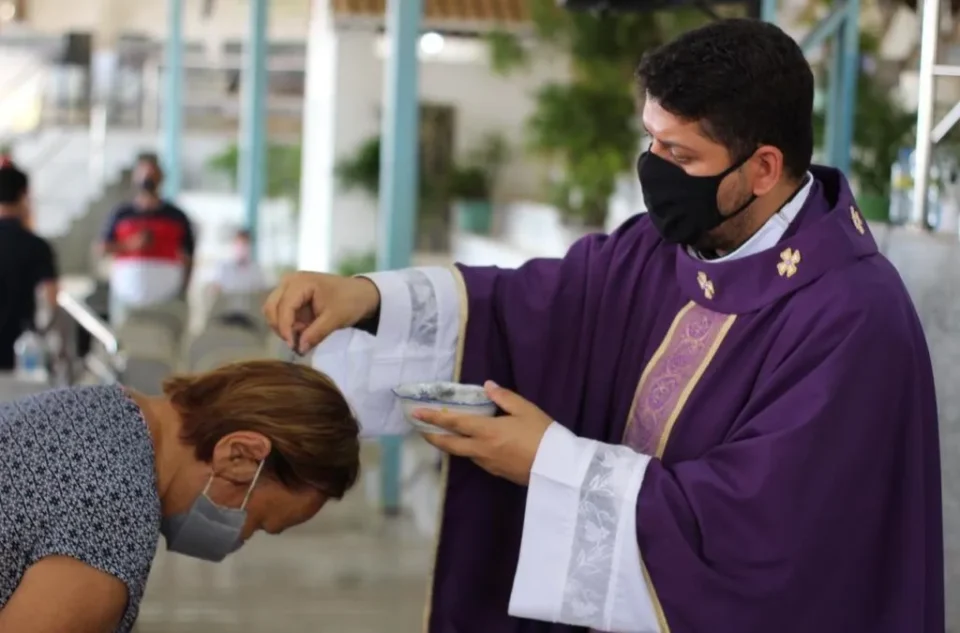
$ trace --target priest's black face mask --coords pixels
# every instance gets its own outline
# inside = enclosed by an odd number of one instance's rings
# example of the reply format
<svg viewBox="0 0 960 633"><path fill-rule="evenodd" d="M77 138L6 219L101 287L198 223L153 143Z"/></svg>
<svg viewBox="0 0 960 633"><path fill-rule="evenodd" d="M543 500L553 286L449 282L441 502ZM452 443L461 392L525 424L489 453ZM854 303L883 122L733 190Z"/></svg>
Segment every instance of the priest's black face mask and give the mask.
<svg viewBox="0 0 960 633"><path fill-rule="evenodd" d="M726 212L720 208L719 197L721 187L728 176L732 175L747 161L743 160L728 167L718 174L710 176L693 176L686 173L682 167L667 160L649 150L640 156L637 167L645 202L653 223L666 241L687 245L701 245L709 232L742 213L757 198L751 192L743 203Z"/></svg>
<svg viewBox="0 0 960 633"><path fill-rule="evenodd" d="M759 171L753 163L758 152L733 159L725 147L707 137L698 123L679 119L648 98L644 108L644 124L654 141L648 150L638 160L637 169L651 220L667 241L688 245L707 250L729 250L740 242L745 213L765 187L757 185Z"/></svg>

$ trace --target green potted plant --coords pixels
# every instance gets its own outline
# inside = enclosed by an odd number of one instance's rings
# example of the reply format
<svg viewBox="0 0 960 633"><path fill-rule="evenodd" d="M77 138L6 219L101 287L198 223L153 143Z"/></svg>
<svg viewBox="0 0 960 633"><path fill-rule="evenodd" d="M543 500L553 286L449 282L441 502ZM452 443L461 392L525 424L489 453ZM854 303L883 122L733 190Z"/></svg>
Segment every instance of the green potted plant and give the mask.
<svg viewBox="0 0 960 633"><path fill-rule="evenodd" d="M508 152L505 140L500 135L490 134L472 154L466 165L454 169L451 175L450 191L457 228L461 231L488 235L491 229L493 210L492 198L497 175L507 157Z"/></svg>
<svg viewBox="0 0 960 633"><path fill-rule="evenodd" d="M639 133L634 73L642 53L712 19L696 8L618 14L613 12L576 12L565 10L554 0L528 0L536 48L550 48L569 54L571 62L570 80L546 84L535 94L535 108L527 122L530 149L548 160L563 174L548 184L547 197L560 213L566 228L575 235L604 229L610 199L619 178L631 171L638 152ZM499 73L508 73L529 63L529 52L535 48L523 45L516 34L497 32L487 36L491 66Z"/></svg>
<svg viewBox="0 0 960 633"><path fill-rule="evenodd" d="M910 144L910 139L915 123L915 114L905 112L890 96L890 92L868 73L861 73L855 112L854 145L856 149L851 162L851 170L859 185L858 204L864 217L871 220L889 221L891 170L901 148Z"/></svg>
<svg viewBox="0 0 960 633"><path fill-rule="evenodd" d="M853 147L851 154L850 176L854 177L857 187L857 202L863 216L869 220L886 222L890 221L891 171L901 149L913 145L912 137L916 121L916 114L905 111L896 100L889 82L883 82L882 74L872 71L876 64L862 63L858 77L856 99L854 114ZM879 39L870 31L863 31L860 38L862 54L867 61L879 50ZM825 116L823 111L819 111L813 116L817 137L821 145L825 140ZM818 78L822 86L826 83L826 71L821 67Z"/></svg>
<svg viewBox="0 0 960 633"><path fill-rule="evenodd" d="M336 177L340 185L346 190L360 189L375 199L379 196L381 149L381 139L378 135L370 138L360 144L353 154L339 161L335 168Z"/></svg>
<svg viewBox="0 0 960 633"><path fill-rule="evenodd" d="M297 144L269 144L266 150L266 178L264 195L268 198L287 198L295 202L299 202L302 163L301 158L301 146ZM228 177L233 188L237 187L239 174L240 152L237 144L233 143L207 161L207 168L214 172L221 173Z"/></svg>
<svg viewBox="0 0 960 633"><path fill-rule="evenodd" d="M342 258L337 265L337 274L344 276L353 276L368 273L375 271L377 267L376 256L374 251L359 253L352 253Z"/></svg>

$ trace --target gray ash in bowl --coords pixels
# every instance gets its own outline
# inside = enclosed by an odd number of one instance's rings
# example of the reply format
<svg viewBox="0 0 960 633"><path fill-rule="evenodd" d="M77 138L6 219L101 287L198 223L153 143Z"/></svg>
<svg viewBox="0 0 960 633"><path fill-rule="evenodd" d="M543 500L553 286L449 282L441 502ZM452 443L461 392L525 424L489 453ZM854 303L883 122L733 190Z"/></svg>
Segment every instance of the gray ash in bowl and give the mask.
<svg viewBox="0 0 960 633"><path fill-rule="evenodd" d="M426 384L410 385L397 391L397 395L418 400L467 405L483 405L491 402L485 393L482 387L471 385L461 385L450 383L436 383L432 384Z"/></svg>

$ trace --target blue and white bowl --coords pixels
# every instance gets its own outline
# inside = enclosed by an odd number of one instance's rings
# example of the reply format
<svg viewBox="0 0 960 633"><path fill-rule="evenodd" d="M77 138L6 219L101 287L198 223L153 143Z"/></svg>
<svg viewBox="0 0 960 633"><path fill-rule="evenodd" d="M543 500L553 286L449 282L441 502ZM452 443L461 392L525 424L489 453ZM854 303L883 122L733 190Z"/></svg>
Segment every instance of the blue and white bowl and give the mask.
<svg viewBox="0 0 960 633"><path fill-rule="evenodd" d="M414 411L421 409L428 409L482 416L493 416L496 412L497 406L487 395L482 386L445 382L426 382L405 384L394 388L393 392L400 402L402 410L407 421L418 430L424 433L451 435L451 432L423 422L413 416Z"/></svg>

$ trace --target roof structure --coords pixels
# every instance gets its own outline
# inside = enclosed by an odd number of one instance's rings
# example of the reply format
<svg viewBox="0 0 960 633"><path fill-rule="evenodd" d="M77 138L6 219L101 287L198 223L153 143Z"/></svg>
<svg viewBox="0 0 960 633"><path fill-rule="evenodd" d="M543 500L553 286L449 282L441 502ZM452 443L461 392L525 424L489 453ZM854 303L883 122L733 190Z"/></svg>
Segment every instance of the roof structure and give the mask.
<svg viewBox="0 0 960 633"><path fill-rule="evenodd" d="M424 21L430 23L442 22L495 23L509 25L520 25L528 22L529 16L525 0L424 0ZM388 0L332 0L332 7L336 17L381 18L384 14Z"/></svg>

